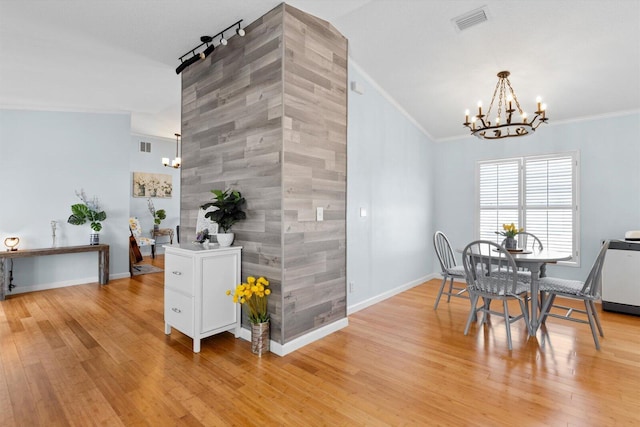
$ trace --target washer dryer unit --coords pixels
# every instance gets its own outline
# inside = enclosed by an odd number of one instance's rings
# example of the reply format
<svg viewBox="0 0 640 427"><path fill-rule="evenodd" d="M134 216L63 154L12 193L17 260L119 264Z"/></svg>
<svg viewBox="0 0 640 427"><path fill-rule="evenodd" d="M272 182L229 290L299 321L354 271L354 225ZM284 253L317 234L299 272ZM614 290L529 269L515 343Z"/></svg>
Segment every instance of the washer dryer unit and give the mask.
<svg viewBox="0 0 640 427"><path fill-rule="evenodd" d="M611 240L606 255L602 273L602 306L604 310L631 314L640 315L640 241Z"/></svg>

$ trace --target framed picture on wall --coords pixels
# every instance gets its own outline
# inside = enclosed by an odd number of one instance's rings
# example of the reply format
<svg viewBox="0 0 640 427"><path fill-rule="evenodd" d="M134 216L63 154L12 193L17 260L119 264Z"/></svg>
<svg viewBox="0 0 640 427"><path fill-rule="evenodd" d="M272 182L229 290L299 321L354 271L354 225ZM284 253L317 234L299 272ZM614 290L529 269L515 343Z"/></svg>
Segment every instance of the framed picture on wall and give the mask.
<svg viewBox="0 0 640 427"><path fill-rule="evenodd" d="M133 197L139 197L172 198L172 176L167 174L137 172L133 172Z"/></svg>

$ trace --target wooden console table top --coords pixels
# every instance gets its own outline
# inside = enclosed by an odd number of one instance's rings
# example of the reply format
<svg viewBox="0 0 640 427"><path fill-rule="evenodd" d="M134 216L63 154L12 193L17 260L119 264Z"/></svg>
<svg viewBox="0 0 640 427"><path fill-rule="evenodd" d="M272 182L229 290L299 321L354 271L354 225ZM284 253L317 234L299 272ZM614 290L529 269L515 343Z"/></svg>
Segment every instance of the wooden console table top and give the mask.
<svg viewBox="0 0 640 427"><path fill-rule="evenodd" d="M109 245L103 244L91 245L69 246L44 248L24 249L19 249L15 251L8 251L0 252L0 258L17 258L38 256L85 252L102 251L109 251Z"/></svg>
<svg viewBox="0 0 640 427"><path fill-rule="evenodd" d="M91 245L69 246L26 249L19 249L15 251L6 251L0 252L0 301L5 299L7 288L11 281L12 267L10 267L10 259L42 256L51 255L67 254L89 252L98 252L98 277L100 285L107 285L109 278L109 245L105 244L100 244L96 245Z"/></svg>

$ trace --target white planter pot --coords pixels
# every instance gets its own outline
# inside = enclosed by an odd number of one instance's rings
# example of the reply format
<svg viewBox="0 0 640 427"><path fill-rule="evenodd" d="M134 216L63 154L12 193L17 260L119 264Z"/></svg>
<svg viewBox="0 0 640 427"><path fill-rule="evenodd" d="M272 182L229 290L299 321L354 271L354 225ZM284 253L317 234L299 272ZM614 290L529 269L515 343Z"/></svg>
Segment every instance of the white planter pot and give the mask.
<svg viewBox="0 0 640 427"><path fill-rule="evenodd" d="M218 242L221 247L226 247L230 246L233 242L234 238L234 233L217 233L216 235Z"/></svg>

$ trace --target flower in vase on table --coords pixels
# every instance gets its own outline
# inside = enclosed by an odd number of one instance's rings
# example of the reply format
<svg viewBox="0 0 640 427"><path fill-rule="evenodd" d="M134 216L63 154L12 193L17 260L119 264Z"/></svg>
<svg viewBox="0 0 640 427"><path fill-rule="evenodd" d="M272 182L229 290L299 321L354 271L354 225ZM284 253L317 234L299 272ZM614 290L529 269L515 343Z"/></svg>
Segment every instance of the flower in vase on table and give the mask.
<svg viewBox="0 0 640 427"><path fill-rule="evenodd" d="M513 238L519 233L524 231L524 228L519 228L513 223L509 224L503 224L503 231L496 231L496 235L497 234L504 236L508 238Z"/></svg>
<svg viewBox="0 0 640 427"><path fill-rule="evenodd" d="M241 283L237 285L233 293L233 303L246 304L249 310L248 316L250 322L254 324L263 323L269 321L269 316L267 312L267 298L271 291L268 287L270 282L263 277L256 278L252 276L249 276L246 283ZM227 290L226 295L232 295L232 290Z"/></svg>

